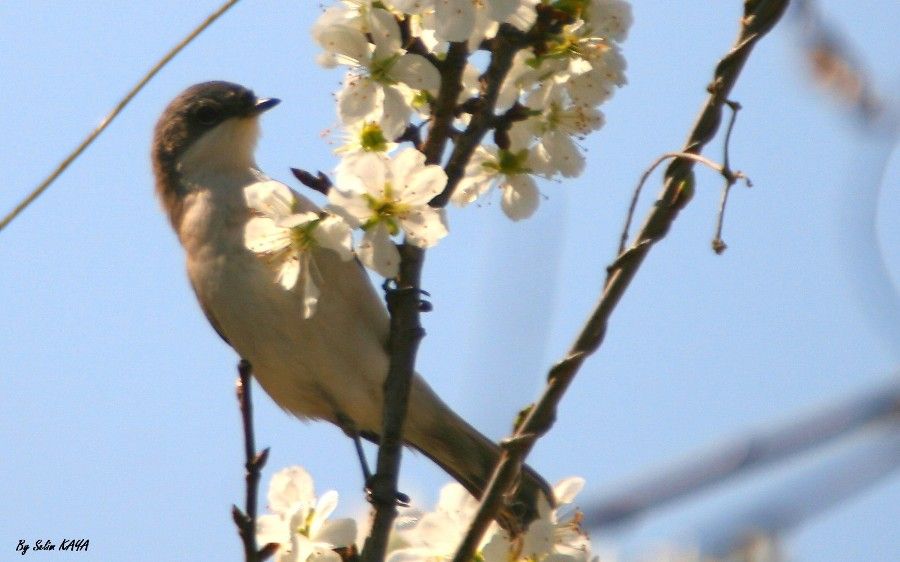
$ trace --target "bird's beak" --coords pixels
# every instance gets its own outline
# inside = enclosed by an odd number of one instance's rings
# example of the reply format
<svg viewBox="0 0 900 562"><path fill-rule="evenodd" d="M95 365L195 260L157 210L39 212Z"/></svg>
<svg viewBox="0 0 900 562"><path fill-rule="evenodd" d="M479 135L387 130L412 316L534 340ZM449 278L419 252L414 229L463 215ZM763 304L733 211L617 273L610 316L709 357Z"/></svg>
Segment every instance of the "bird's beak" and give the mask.
<svg viewBox="0 0 900 562"><path fill-rule="evenodd" d="M281 100L274 98L264 98L262 99L258 99L254 107L254 113L259 114L266 111L279 104Z"/></svg>

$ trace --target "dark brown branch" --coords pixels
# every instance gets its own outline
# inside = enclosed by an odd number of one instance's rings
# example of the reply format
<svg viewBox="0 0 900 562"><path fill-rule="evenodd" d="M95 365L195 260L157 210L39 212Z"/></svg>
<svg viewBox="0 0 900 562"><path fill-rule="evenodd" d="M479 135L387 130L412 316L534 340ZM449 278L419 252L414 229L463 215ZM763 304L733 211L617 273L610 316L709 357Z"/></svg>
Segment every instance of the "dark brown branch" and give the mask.
<svg viewBox="0 0 900 562"><path fill-rule="evenodd" d="M446 57L439 67L441 74L441 84L437 99L434 105L430 123L428 137L422 149L428 164L439 164L449 135L455 115L456 102L462 90L462 76L468 55L467 45L462 42L450 44Z"/></svg>
<svg viewBox="0 0 900 562"><path fill-rule="evenodd" d="M397 485L403 443L402 428L406 414L412 378L414 374L416 353L424 332L420 324L420 276L425 250L409 244L403 244L399 248L401 255L400 270L395 287L387 289L387 303L391 318L389 347L390 361L389 371L384 383L383 430L380 439L375 476L369 484L370 500L375 508L375 517L361 556L363 561L376 562L384 561L389 533L396 515Z"/></svg>
<svg viewBox="0 0 900 562"><path fill-rule="evenodd" d="M454 562L471 562L485 532L503 504L503 497L512 486L524 460L538 438L549 430L554 420L557 406L584 360L598 349L604 338L609 318L653 244L665 236L680 211L677 202L681 185L690 179L694 164L693 159L678 157L667 169L663 190L631 247L629 259L619 260L611 269L600 300L567 355L550 370L546 390L511 439L507 440L500 460L488 485L477 513L463 542L455 556ZM787 0L747 0L738 37L732 49L718 64L707 101L682 151L696 155L716 134L721 118L722 107L753 47L778 21L787 6Z"/></svg>
<svg viewBox="0 0 900 562"><path fill-rule="evenodd" d="M493 40L494 51L488 67L481 79L483 86L483 91L467 128L456 140L453 151L445 167L448 178L445 190L431 201L431 206L442 207L447 204L457 184L462 177L467 163L489 129L495 125L494 110L501 86L510 68L516 52L525 46L521 32L507 24L502 24Z"/></svg>
<svg viewBox="0 0 900 562"><path fill-rule="evenodd" d="M396 516L397 483L402 445L402 424L406 414L409 390L414 370L416 352L424 332L420 324L421 300L420 278L425 255L424 250L408 243L401 246L400 273L395 286L387 291L388 308L391 314L390 367L384 388L383 431L379 450L376 474L370 487L376 511L371 531L365 543L361 559L367 562L379 562L384 559L389 532ZM510 26L503 25L494 40L496 48L483 78L484 90L479 107L465 131L458 136L445 171L449 177L445 191L430 203L434 206L445 206L475 148L494 122L494 109L499 89L510 67L515 52L521 47L521 33ZM429 164L439 163L451 134L457 103L461 90L461 78L469 51L464 43L451 43L446 58L440 64L441 86L433 108L428 137L422 149Z"/></svg>
<svg viewBox="0 0 900 562"><path fill-rule="evenodd" d="M419 316L422 310L420 279L425 254L423 249L404 243L400 248L401 260L395 286L386 289L386 298L391 318L389 349L390 359L389 372L384 384L383 427L379 448L375 476L369 485L371 500L375 508L375 517L361 555L362 561L379 562L384 559L389 535L396 513L397 486L402 448L402 426L406 415L410 388L415 369L415 360L419 343L424 335ZM461 77L468 53L465 43L452 43L444 60L439 66L441 73L441 86L433 108L428 137L421 149L429 164L439 163L451 130L455 105L461 91Z"/></svg>
<svg viewBox="0 0 900 562"><path fill-rule="evenodd" d="M242 359L238 365L239 376L236 382L236 393L241 413L244 439L246 489L245 508L243 512L236 506L232 505L232 517L238 529L244 548L246 562L260 562L266 560L275 552L277 545L269 544L258 550L256 539L256 530L258 491L261 470L267 461L269 448L256 452L252 413L251 385L252 367L248 361Z"/></svg>

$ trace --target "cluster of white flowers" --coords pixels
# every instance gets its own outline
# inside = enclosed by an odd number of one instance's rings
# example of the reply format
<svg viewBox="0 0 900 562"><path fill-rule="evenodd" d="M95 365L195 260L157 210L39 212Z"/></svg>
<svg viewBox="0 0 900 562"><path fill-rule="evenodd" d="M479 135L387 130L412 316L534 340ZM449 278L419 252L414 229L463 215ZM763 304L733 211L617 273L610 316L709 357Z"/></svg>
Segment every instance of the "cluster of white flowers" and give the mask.
<svg viewBox="0 0 900 562"><path fill-rule="evenodd" d="M317 296L314 261L308 257L313 246L324 246L348 257L345 231L337 216L365 233L355 253L365 265L388 279L398 275L399 255L394 241L399 234L422 248L434 245L449 232L445 214L428 203L451 187L450 201L461 207L499 190L502 211L514 221L532 216L539 204L540 192L534 178L577 177L584 169L585 159L578 141L603 125L604 117L597 108L625 83L625 62L619 47L631 24L631 7L625 0L343 0L326 9L312 29L313 38L323 49L318 61L327 67L342 65L349 67L337 97L337 113L348 142L336 151L342 156L330 191L328 214L294 212L290 198L273 207L268 194L247 193L248 204L262 216L248 224L246 246L279 264L278 282L290 289L300 280L308 316L313 313ZM453 43L466 45L467 59L457 67L461 93L454 102L451 132L463 132L472 122L473 111L486 111L496 144L477 145L455 185L448 185L448 176L437 163L427 163L415 141L429 132L428 125L442 89L442 68ZM495 76L496 104L483 110L488 69L500 33L517 37L502 47L516 51L505 77ZM408 141L415 146L401 148Z"/></svg>
<svg viewBox="0 0 900 562"><path fill-rule="evenodd" d="M327 520L338 504L338 494L334 491L325 492L320 498L316 497L312 478L304 468L295 466L281 470L272 477L267 495L268 505L271 514L260 516L257 522L257 540L260 545L274 543L279 545L275 558L276 562L304 562L311 560L326 562L341 562L341 557L332 549L354 545L358 531L354 519Z"/></svg>
<svg viewBox="0 0 900 562"><path fill-rule="evenodd" d="M331 549L357 546L356 525L352 519L326 520L336 506L337 494L331 490L317 500L310 475L302 467L290 467L273 475L268 494L269 508L274 514L259 517L257 537L259 544L278 543L277 562L337 561L340 557ZM531 523L524 535L512 540L494 523L484 538L477 554L477 559L489 562L597 562L592 553L590 539L580 527L580 512L570 506L584 485L583 478L573 477L562 481L553 488L559 506L552 510L545 500L539 507L539 518ZM478 502L458 483L450 483L441 490L438 504L433 512L426 513L410 508L400 514L389 542L388 562L440 562L452 559L478 507ZM568 516L562 517L560 512L568 512Z"/></svg>
<svg viewBox="0 0 900 562"><path fill-rule="evenodd" d="M501 207L513 221L531 216L538 204L539 192L533 177L573 177L583 172L585 160L577 141L603 125L603 115L596 107L609 99L615 88L623 85L625 63L618 44L624 40L631 23L630 5L623 0L348 0L326 10L313 29L313 36L324 50L321 60L326 65L344 64L351 66L338 97L338 115L350 138L346 151L370 151L387 156L392 141L396 141L413 121L414 115L425 116L440 86L441 74L432 62L443 60L450 42L465 42L475 50L498 33L500 24L509 24L524 32L535 26L539 9L558 12L554 17L565 17L570 22L518 52L499 92L494 114L500 116L518 104L526 110L508 133L508 146L480 146L466 168L465 175L454 190L452 201L463 207L496 187L502 191ZM463 71L463 92L458 103L479 95L479 68L470 60ZM464 129L469 115L460 111L456 125ZM407 51L414 44L418 53Z"/></svg>

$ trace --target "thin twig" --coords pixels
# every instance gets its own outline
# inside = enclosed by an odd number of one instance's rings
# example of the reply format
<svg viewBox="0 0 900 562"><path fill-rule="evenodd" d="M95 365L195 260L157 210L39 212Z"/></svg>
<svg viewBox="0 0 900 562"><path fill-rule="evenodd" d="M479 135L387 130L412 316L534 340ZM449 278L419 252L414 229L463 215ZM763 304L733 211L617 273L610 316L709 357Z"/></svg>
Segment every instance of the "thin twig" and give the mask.
<svg viewBox="0 0 900 562"><path fill-rule="evenodd" d="M526 46L519 31L507 24L502 24L492 42L493 46L493 53L487 69L481 79L483 90L468 126L465 130L455 141L454 148L445 167L448 179L445 189L431 201L431 206L442 207L447 204L457 184L463 176L466 166L475 150L491 127L497 122L494 110L502 82L509 70L516 52Z"/></svg>
<svg viewBox="0 0 900 562"><path fill-rule="evenodd" d="M729 100L725 100L725 104L731 109L731 116L726 131L723 152L723 157L722 174L725 180L717 216L716 232L712 244L713 251L719 254L723 253L727 246L721 236L724 222L724 215L730 190L739 177L744 177L740 172L732 172L730 168L729 148L732 131L736 121L737 113L741 108L740 103Z"/></svg>
<svg viewBox="0 0 900 562"><path fill-rule="evenodd" d="M634 190L620 238L620 242L617 254L621 255L625 250L628 238L630 228L639 198L644 185L649 177L658 166L667 160L677 158L686 158L702 164L721 174L726 168L701 155L684 152L668 152L658 157L644 172L641 176Z"/></svg>
<svg viewBox="0 0 900 562"><path fill-rule="evenodd" d="M240 0L228 0L176 45L158 62L145 75L117 104L113 109L89 135L55 168L49 176L45 179L11 211L0 221L0 232L50 186L109 125L147 83L187 45Z"/></svg>
<svg viewBox="0 0 900 562"><path fill-rule="evenodd" d="M267 460L269 452L268 448L257 453L253 425L251 387L252 367L248 361L242 359L238 365L239 375L236 382L236 393L241 413L244 442L246 491L244 512L233 504L232 517L237 527L244 547L246 562L260 562L267 559L275 552L277 545L271 543L264 546L262 550L257 548L256 531L258 488L262 469Z"/></svg>
<svg viewBox="0 0 900 562"><path fill-rule="evenodd" d="M538 438L549 430L555 418L556 408L585 358L595 352L602 343L610 316L654 243L665 236L681 209L676 204L681 186L690 178L695 162L692 158L676 157L667 169L663 190L648 216L632 247L634 254L611 270L600 299L568 354L550 370L545 391L508 443L515 445L505 447L485 492L478 510L466 535L454 558L454 562L471 562L486 530L502 505L502 498L512 486L524 460ZM746 0L739 35L731 51L722 58L715 70L713 83L708 89L710 94L682 152L697 154L716 134L721 118L722 107L755 43L777 23L788 4L788 0Z"/></svg>

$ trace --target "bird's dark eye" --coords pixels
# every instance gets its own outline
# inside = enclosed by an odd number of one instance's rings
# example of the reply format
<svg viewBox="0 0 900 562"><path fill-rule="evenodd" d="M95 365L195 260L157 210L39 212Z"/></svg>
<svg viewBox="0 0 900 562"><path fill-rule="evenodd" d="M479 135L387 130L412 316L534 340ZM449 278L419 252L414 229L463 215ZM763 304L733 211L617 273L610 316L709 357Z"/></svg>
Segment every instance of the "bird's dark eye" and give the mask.
<svg viewBox="0 0 900 562"><path fill-rule="evenodd" d="M200 124L209 125L216 123L220 118L221 113L220 109L217 105L209 103L205 103L198 106L194 111L194 117Z"/></svg>

